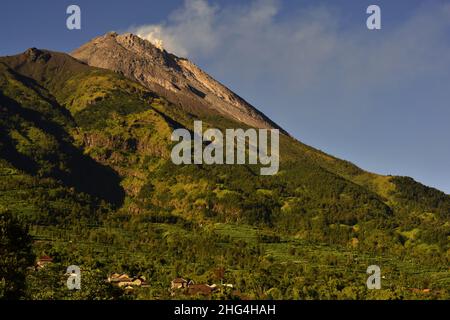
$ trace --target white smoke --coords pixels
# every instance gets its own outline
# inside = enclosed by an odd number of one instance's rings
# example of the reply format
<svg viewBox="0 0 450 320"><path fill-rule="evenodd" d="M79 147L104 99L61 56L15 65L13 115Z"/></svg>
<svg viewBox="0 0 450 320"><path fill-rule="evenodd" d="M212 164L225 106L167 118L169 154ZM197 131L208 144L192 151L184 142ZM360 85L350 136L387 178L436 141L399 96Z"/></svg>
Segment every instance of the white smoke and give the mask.
<svg viewBox="0 0 450 320"><path fill-rule="evenodd" d="M149 26L144 26L136 28L132 32L141 38L150 41L152 44L161 49L165 49L170 52L174 53L180 56L183 56L187 55L187 51L182 47L177 45L177 41L168 36L167 32L164 32L164 27L161 25L147 25Z"/></svg>
<svg viewBox="0 0 450 320"><path fill-rule="evenodd" d="M168 21L158 24L146 25L133 28L130 31L138 36L151 42L156 46L163 45L166 50L179 56L188 57L194 47L196 50L209 51L215 46L217 33L214 30L214 26L217 16L218 8L209 4L204 0L185 0L184 6L172 13L169 17Z"/></svg>
<svg viewBox="0 0 450 320"><path fill-rule="evenodd" d="M378 164L391 162L387 146L367 144L374 137L386 136L386 144L402 132L418 145L404 149L398 170L390 164L389 171L428 180L423 174L430 171L425 160L420 161L415 153L418 149L425 150L431 145L427 141L440 141L441 137L450 134L443 120L449 117L441 110L448 110L450 76L448 72L450 65L450 4L446 1L432 1L405 10L405 14L400 14L386 6L382 6L383 22L382 30L373 32L366 29L366 11L353 0L358 11L351 11L357 16L348 23L349 15L339 1L323 5L308 0L311 4L291 5L289 0L261 0L221 2L201 0L185 0L184 4L161 23L137 27L129 30L155 43L161 39L166 50L195 61L217 79L244 95L245 98L286 129L304 140L339 156L347 157L370 170L384 172ZM420 123L422 127L443 128L440 136L432 130L421 130L403 125L401 130L389 123L404 123L404 114L411 118L408 123ZM445 173L450 160L450 153L438 155L429 150ZM412 163L413 158L415 169L408 172L403 169L404 163ZM448 186L448 176L437 176L434 180L445 180L440 184ZM360 138L352 138L357 130ZM391 19L395 14L399 14L398 20ZM391 144L392 150L399 150ZM373 130L367 130L376 124ZM350 136L352 143L347 143Z"/></svg>
<svg viewBox="0 0 450 320"><path fill-rule="evenodd" d="M149 41L157 47L161 49L165 48L164 47L164 42L162 39L162 27L159 25L149 25L151 26L142 27L136 30L135 34L144 39Z"/></svg>

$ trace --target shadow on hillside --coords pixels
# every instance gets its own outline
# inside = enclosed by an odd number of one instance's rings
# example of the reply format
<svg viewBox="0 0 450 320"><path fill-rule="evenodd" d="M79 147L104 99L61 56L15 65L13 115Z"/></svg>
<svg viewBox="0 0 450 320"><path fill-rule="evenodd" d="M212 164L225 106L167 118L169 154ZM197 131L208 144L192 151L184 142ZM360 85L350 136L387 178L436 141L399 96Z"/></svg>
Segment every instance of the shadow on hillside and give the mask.
<svg viewBox="0 0 450 320"><path fill-rule="evenodd" d="M60 181L67 187L73 187L76 191L85 193L107 202L115 206L122 206L126 194L120 184L120 177L113 169L97 162L93 159L83 154L81 150L72 145L72 139L62 126L46 119L45 114L22 106L14 100L5 96L0 91L0 120L0 135L0 156L18 169L35 176L41 176L42 168L48 163L53 164L50 172L45 171L44 177L50 177ZM35 127L52 136L57 142L58 146L55 150L45 153L43 159L38 149L30 155L26 155L18 151L15 142L8 133L10 129L22 130L30 126Z"/></svg>

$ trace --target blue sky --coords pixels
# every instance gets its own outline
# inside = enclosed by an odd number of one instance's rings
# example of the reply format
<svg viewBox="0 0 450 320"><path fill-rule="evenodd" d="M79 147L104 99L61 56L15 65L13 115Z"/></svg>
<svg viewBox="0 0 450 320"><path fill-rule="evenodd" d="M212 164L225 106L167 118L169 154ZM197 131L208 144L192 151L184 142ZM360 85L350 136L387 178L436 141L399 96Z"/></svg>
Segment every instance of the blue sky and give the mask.
<svg viewBox="0 0 450 320"><path fill-rule="evenodd" d="M0 55L16 54L30 47L36 47L69 52L94 37L112 30L120 32L132 31L149 38L161 38L167 50L186 56L261 110L301 141L341 158L348 160L367 170L379 173L410 176L423 183L450 193L450 4L443 0L391 0L387 1L345 0L283 0L218 1L194 0L60 1L2 1L0 16ZM65 28L66 9L69 4L78 4L82 11L82 31L70 31ZM365 27L366 9L369 4L378 4L382 11L382 31L370 31Z"/></svg>

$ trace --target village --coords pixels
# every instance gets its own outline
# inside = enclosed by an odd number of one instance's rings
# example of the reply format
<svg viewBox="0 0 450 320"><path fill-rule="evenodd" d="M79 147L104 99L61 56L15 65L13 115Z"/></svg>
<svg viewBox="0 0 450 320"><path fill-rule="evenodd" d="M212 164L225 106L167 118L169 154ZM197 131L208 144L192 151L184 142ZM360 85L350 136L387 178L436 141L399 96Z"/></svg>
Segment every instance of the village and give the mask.
<svg viewBox="0 0 450 320"><path fill-rule="evenodd" d="M205 284L201 283L197 284L194 280L179 277L172 280L170 284L170 288L171 296L181 295L190 296L201 296L206 297L210 296L221 288L224 289L232 289L235 287L231 284ZM113 285L123 289L127 292L131 292L138 288L149 288L150 284L146 280L145 276L139 276L133 277L126 274L121 274L115 273L108 277L107 282Z"/></svg>
<svg viewBox="0 0 450 320"><path fill-rule="evenodd" d="M170 282L170 286L168 286L171 296L183 295L186 296L195 296L210 297L215 292L220 290L234 290L234 284L211 284L197 283L191 279L186 279L181 277L177 277ZM131 293L135 290L141 288L149 288L151 287L145 276L140 275L138 276L131 276L125 273L113 273L105 279L106 282L125 291L127 293ZM38 271L53 263L53 258L45 255L37 259L34 269Z"/></svg>
<svg viewBox="0 0 450 320"><path fill-rule="evenodd" d="M177 277L170 282L170 286L168 288L172 297L182 296L199 297L206 298L210 297L217 292L232 291L234 296L243 299L247 299L237 290L235 290L234 285L225 283L215 284L196 283L193 279L186 279L181 277ZM134 291L140 288L150 288L151 286L146 277L141 275L137 276L131 276L125 273L113 273L104 280L106 282L118 288L122 289L126 293L130 294ZM54 262L52 257L45 255L38 258L33 269L38 272ZM432 290L428 288L421 289L415 288L408 288L411 292L425 294L431 294ZM218 273L222 274L219 278L223 278L224 269L219 268Z"/></svg>

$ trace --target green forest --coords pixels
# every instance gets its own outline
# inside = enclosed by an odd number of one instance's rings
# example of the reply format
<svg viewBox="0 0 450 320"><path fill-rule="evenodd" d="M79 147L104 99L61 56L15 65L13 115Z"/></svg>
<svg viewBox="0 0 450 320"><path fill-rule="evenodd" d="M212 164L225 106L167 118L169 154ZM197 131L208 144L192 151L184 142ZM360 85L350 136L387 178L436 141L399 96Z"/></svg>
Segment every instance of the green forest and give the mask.
<svg viewBox="0 0 450 320"><path fill-rule="evenodd" d="M192 129L193 120L200 119L211 128L241 128L242 124L215 113L190 113L117 73L88 66L62 53L32 49L20 55L0 58L0 299L67 299L71 300L152 299L450 299L450 196L405 177L383 176L367 172L348 162L335 158L283 134L280 138L280 172L273 176L260 176L258 165L175 165L170 161L171 133L176 128ZM81 267L82 290L68 291L66 270L71 264ZM172 281L178 277L215 288L206 293L173 288ZM371 265L381 266L382 290L367 290L367 268ZM146 285L121 287L108 280L114 273L145 279Z"/></svg>

